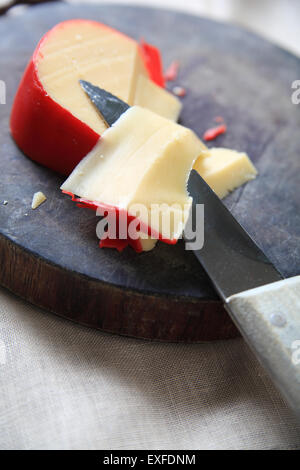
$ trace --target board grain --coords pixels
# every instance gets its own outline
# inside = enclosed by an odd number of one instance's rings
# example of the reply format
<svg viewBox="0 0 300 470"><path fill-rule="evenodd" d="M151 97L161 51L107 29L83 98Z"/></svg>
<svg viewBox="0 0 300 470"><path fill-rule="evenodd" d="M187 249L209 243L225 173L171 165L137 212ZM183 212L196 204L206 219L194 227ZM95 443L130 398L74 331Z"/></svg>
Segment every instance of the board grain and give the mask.
<svg viewBox="0 0 300 470"><path fill-rule="evenodd" d="M7 103L0 106L0 156L1 160L0 201L7 200L7 205L0 204L0 283L30 302L74 321L110 332L151 339L169 341L203 341L235 337L237 333L203 270L192 253L184 250L183 241L174 247L162 243L151 253L136 254L130 248L120 254L112 250L99 249L95 230L98 219L93 212L79 208L58 190L63 178L27 159L17 148L9 135L9 116L13 97L25 66L40 37L57 22L72 18L86 18L104 22L138 39L143 37L161 48L165 65L178 58L182 66L176 83L188 89L180 122L201 134L214 123L214 116L224 116L228 129L227 134L219 137L215 144L247 151L259 170L259 178L228 196L224 202L255 239L285 277L299 274L300 240L300 107L291 103L291 83L300 77L300 59L239 27L169 11L112 5L87 5L47 4L30 8L20 16L5 16L0 19L0 79L7 83ZM40 190L46 194L48 200L34 212L30 208L33 193Z"/></svg>

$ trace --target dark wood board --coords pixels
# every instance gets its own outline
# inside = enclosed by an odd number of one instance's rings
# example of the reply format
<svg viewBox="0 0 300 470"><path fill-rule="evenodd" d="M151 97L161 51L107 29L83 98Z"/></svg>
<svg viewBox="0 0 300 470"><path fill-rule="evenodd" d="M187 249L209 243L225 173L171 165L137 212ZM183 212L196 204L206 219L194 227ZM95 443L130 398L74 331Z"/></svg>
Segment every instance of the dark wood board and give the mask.
<svg viewBox="0 0 300 470"><path fill-rule="evenodd" d="M80 17L102 21L138 39L142 36L162 49L165 65L178 58L182 64L177 83L187 88L181 122L201 135L212 124L214 116L223 115L228 126L228 133L213 144L247 151L259 170L259 177L228 197L225 202L238 219L258 242L284 276L299 275L300 234L300 107L291 103L291 83L300 77L300 59L241 28L175 12L124 6L48 4L30 8L20 16L5 16L0 19L0 78L7 84L7 105L0 105L0 155L1 161L0 200L7 200L9 204L0 206L0 283L32 303L72 320L107 331L151 339L171 341L199 341L235 337L237 332L224 310L208 279L192 253L185 251L182 241L175 248L161 243L153 252L138 254L129 249L120 254L115 251L99 249L95 231L97 218L91 211L80 209L58 190L63 178L29 160L19 151L10 137L8 122L13 97L25 66L41 35L59 21ZM33 212L30 208L33 193L41 189L47 196L47 202Z"/></svg>

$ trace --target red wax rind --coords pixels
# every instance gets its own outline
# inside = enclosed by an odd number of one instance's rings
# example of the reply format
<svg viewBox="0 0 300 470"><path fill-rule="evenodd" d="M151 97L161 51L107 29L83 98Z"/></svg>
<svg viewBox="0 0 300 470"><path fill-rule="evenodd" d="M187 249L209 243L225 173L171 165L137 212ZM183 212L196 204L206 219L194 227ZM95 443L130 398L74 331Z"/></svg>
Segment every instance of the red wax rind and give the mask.
<svg viewBox="0 0 300 470"><path fill-rule="evenodd" d="M148 71L150 79L159 86L163 88L165 87L165 82L163 74L163 70L161 56L159 49L152 45L148 44L142 39L140 42L140 47L145 65Z"/></svg>
<svg viewBox="0 0 300 470"><path fill-rule="evenodd" d="M103 24L91 21L78 19L60 23L47 33L40 41L25 71L13 103L10 122L11 133L17 144L27 156L41 164L61 174L69 175L84 156L93 148L100 136L87 125L52 99L46 92L39 78L37 64L41 46L57 28L62 27L65 23L76 22L89 22L101 28L110 28ZM160 62L159 50L145 43L139 48L151 79L162 86L164 82ZM113 30L119 34L123 34Z"/></svg>
<svg viewBox="0 0 300 470"><path fill-rule="evenodd" d="M206 141L214 140L216 137L226 132L227 130L227 128L225 124L222 125L208 129L205 133L204 132L203 139Z"/></svg>
<svg viewBox="0 0 300 470"><path fill-rule="evenodd" d="M39 80L34 56L30 61L26 69L15 98L12 110L10 124L12 136L22 151L32 159L57 172L66 175L70 174L83 157L90 151L99 139L99 135L83 122L76 118L72 114L57 103L47 94Z"/></svg>

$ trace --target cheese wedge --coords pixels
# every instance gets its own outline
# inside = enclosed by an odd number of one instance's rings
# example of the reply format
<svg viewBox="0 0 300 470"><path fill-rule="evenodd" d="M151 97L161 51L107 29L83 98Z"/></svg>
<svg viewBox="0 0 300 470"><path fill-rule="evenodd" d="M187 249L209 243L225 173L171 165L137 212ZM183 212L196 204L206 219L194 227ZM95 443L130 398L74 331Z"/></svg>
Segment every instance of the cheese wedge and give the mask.
<svg viewBox="0 0 300 470"><path fill-rule="evenodd" d="M114 94L130 104L139 103L143 96L139 80L140 76L144 77L147 88L150 94L149 76L154 76L158 83L163 83L162 73L159 60L159 52L152 46L144 44L140 47L137 42L121 33L97 22L85 20L71 20L59 24L51 30L42 38L27 67L15 98L11 118L11 129L13 137L19 146L28 156L42 164L63 174L69 174L82 158L91 150L106 127L104 122L79 85L79 79L84 79ZM169 93L153 84L154 101L160 100L160 113L170 117L170 104L179 110L181 104ZM151 62L153 56L156 63ZM140 91L136 95L137 86ZM176 118L179 113L174 111Z"/></svg>
<svg viewBox="0 0 300 470"><path fill-rule="evenodd" d="M126 102L130 103L134 96L137 75L141 74L148 75L136 42L104 26L100 28L97 23L85 21L72 21L58 26L50 33L46 41L42 41L37 59L38 73L43 87L54 100L100 135L106 128L104 121L99 117L99 113L90 103L89 99L82 90L79 83L79 79L85 79L117 96Z"/></svg>
<svg viewBox="0 0 300 470"><path fill-rule="evenodd" d="M141 222L141 231L163 240L168 243L175 243L181 235L188 217L192 201L187 192L187 181L194 162L206 148L192 131L139 106L133 106L126 111L111 128L106 130L93 150L83 159L64 183L61 188L64 192L71 193L87 201L127 211L128 215L136 218ZM145 245L151 246L151 241L145 240Z"/></svg>
<svg viewBox="0 0 300 470"><path fill-rule="evenodd" d="M149 109L154 112L171 120L176 121L178 120L182 105L178 99L173 95L157 85L147 77L144 75L140 74L137 83L134 99L134 104Z"/></svg>
<svg viewBox="0 0 300 470"><path fill-rule="evenodd" d="M257 171L252 163L246 153L224 148L212 148L207 150L205 154L195 162L194 167L202 177L216 193L220 198L224 198L231 191L256 177Z"/></svg>

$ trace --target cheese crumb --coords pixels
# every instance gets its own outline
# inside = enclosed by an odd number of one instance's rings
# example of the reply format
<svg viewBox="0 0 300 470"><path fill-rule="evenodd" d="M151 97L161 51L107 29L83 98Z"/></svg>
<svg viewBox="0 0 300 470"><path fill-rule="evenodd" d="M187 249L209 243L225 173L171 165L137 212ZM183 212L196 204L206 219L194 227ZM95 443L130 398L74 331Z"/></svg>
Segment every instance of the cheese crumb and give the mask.
<svg viewBox="0 0 300 470"><path fill-rule="evenodd" d="M172 91L173 91L173 92L176 96L183 97L186 95L186 91L185 88L184 88L180 86L175 86Z"/></svg>
<svg viewBox="0 0 300 470"><path fill-rule="evenodd" d="M38 207L47 199L45 195L41 192L36 192L33 196L31 207L32 209L36 209Z"/></svg>

